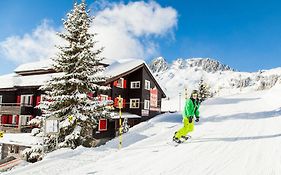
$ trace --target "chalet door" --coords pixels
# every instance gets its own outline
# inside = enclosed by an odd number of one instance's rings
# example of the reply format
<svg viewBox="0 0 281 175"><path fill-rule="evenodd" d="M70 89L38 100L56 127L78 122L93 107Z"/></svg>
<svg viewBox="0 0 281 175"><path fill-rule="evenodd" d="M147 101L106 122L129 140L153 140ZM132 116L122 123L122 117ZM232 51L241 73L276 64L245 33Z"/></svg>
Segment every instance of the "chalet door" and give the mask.
<svg viewBox="0 0 281 175"><path fill-rule="evenodd" d="M31 116L29 115L20 115L20 119L21 123L20 121L21 125L27 125L31 118Z"/></svg>

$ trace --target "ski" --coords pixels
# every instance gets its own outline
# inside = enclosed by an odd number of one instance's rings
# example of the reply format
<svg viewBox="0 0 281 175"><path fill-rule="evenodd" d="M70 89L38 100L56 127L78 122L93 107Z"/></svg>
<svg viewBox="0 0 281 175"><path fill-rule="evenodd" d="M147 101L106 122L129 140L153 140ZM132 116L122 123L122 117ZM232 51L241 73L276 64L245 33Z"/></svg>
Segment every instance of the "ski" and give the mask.
<svg viewBox="0 0 281 175"><path fill-rule="evenodd" d="M185 143L192 138L190 137L192 136L188 135L184 137L182 137L179 141L179 142L174 141L176 140L172 140L172 142L168 142L168 144L176 147L181 144L184 143Z"/></svg>

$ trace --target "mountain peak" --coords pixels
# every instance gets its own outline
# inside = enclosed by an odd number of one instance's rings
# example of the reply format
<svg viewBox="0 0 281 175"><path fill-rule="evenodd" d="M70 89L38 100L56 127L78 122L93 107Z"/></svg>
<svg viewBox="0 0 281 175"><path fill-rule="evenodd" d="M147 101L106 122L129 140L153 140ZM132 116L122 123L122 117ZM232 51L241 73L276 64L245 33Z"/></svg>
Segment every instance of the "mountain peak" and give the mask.
<svg viewBox="0 0 281 175"><path fill-rule="evenodd" d="M194 68L198 68L210 73L214 73L218 71L235 71L234 69L227 65L223 64L218 61L214 59L206 58L192 58L188 59L178 58L172 61L171 65L169 65L167 61L162 57L158 57L158 58L153 59L149 66L154 73L163 72L168 70L169 68L176 69Z"/></svg>
<svg viewBox="0 0 281 175"><path fill-rule="evenodd" d="M156 73L166 71L168 68L169 67L167 61L162 57L158 57L154 59L153 59L149 65L149 66L152 71L152 72Z"/></svg>
<svg viewBox="0 0 281 175"><path fill-rule="evenodd" d="M172 66L170 67L177 69L182 69L186 67L186 60L182 58L178 58L172 62Z"/></svg>
<svg viewBox="0 0 281 175"><path fill-rule="evenodd" d="M227 65L223 64L216 60L208 58L192 58L187 60L187 65L190 67L200 67L207 72L211 72L213 73L219 71L235 71L234 69Z"/></svg>

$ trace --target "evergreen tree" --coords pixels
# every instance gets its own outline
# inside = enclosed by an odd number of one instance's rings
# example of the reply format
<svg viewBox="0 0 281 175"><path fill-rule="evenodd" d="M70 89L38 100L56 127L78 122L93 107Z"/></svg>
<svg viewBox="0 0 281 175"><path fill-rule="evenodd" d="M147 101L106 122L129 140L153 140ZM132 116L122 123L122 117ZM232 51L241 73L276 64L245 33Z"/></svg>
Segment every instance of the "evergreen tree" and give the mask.
<svg viewBox="0 0 281 175"><path fill-rule="evenodd" d="M200 102L201 102L212 96L211 91L210 93L210 88L208 86L204 81L202 77L201 80L199 82L199 98Z"/></svg>
<svg viewBox="0 0 281 175"><path fill-rule="evenodd" d="M75 148L80 145L86 143L91 137L93 129L97 124L100 117L109 117L112 113L108 110L108 106L111 101L101 101L96 97L89 96L89 94L97 94L98 91L108 90L110 87L102 85L106 78L101 73L105 68L101 62L103 58L99 56L102 51L102 48L95 49L97 41L94 41L96 34L90 34L89 32L90 24L94 18L89 15L89 10L86 10L86 4L84 0L79 4L75 3L73 9L67 15L67 19L62 21L66 32L57 34L66 41L66 44L62 46L58 46L59 50L56 57L52 58L55 63L53 66L56 72L59 72L59 75L52 78L46 85L40 88L46 92L46 97L39 106L42 110L44 118L54 117L60 120L60 133L59 137L60 147L70 147Z"/></svg>

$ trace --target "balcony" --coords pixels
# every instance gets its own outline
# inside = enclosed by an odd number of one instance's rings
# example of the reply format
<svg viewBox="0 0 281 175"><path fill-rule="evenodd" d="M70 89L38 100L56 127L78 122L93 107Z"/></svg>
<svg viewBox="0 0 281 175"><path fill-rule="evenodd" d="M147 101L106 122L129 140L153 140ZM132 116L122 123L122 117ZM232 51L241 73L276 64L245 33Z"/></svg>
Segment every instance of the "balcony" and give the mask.
<svg viewBox="0 0 281 175"><path fill-rule="evenodd" d="M33 106L31 105L15 103L0 103L0 115L6 114L7 115L32 115L33 111Z"/></svg>

